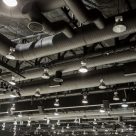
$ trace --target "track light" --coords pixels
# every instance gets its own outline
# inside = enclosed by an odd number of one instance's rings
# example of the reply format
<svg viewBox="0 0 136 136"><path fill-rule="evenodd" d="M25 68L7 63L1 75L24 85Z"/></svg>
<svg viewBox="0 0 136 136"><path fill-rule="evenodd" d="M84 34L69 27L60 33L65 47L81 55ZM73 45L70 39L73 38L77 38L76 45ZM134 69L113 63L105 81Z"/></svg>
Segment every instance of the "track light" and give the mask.
<svg viewBox="0 0 136 136"><path fill-rule="evenodd" d="M57 99L56 97L54 104L55 107L59 107L60 106L59 101L58 97Z"/></svg>
<svg viewBox="0 0 136 136"><path fill-rule="evenodd" d="M54 115L57 116L59 115L58 109L55 109Z"/></svg>
<svg viewBox="0 0 136 136"><path fill-rule="evenodd" d="M123 16L116 16L115 19L115 23L113 27L113 32L117 33L121 33L126 31L127 27L126 26L123 22Z"/></svg>
<svg viewBox="0 0 136 136"><path fill-rule="evenodd" d="M103 79L100 80L99 89L106 89L106 85Z"/></svg>
<svg viewBox="0 0 136 136"><path fill-rule="evenodd" d="M15 53L15 48L10 47L9 52L6 56L6 58L11 60L15 60L14 51ZM9 1L10 1L11 0L9 0Z"/></svg>
<svg viewBox="0 0 136 136"><path fill-rule="evenodd" d="M58 120L57 123L58 126L60 126L60 120Z"/></svg>
<svg viewBox="0 0 136 136"><path fill-rule="evenodd" d="M85 93L83 96L82 103L84 104L88 104L88 102L87 95Z"/></svg>
<svg viewBox="0 0 136 136"><path fill-rule="evenodd" d="M36 88L36 91L34 95L36 97L40 97L41 96L39 87L37 90Z"/></svg>
<svg viewBox="0 0 136 136"><path fill-rule="evenodd" d="M3 0L3 1L6 5L10 7L14 7L17 6L18 2L17 4L17 0Z"/></svg>
<svg viewBox="0 0 136 136"><path fill-rule="evenodd" d="M21 127L24 123L23 121L20 121L20 122Z"/></svg>
<svg viewBox="0 0 136 136"><path fill-rule="evenodd" d="M73 135L75 135L75 131L73 129L72 134Z"/></svg>
<svg viewBox="0 0 136 136"><path fill-rule="evenodd" d="M105 125L106 124L102 123L101 128L104 129L105 129Z"/></svg>
<svg viewBox="0 0 136 136"><path fill-rule="evenodd" d="M15 78L15 76L12 76L10 82L9 80L9 84L13 85L14 87L16 85Z"/></svg>
<svg viewBox="0 0 136 136"><path fill-rule="evenodd" d="M123 98L121 107L123 108L127 108L128 106L127 101L126 103L126 99L124 99Z"/></svg>
<svg viewBox="0 0 136 136"><path fill-rule="evenodd" d="M81 61L81 66L78 71L81 73L87 73L88 71L88 69L85 62L83 61Z"/></svg>
<svg viewBox="0 0 136 136"><path fill-rule="evenodd" d="M99 109L100 113L105 113L105 109L102 103L100 110Z"/></svg>
<svg viewBox="0 0 136 136"><path fill-rule="evenodd" d="M69 129L70 128L69 124L67 124L66 129Z"/></svg>
<svg viewBox="0 0 136 136"><path fill-rule="evenodd" d="M62 72L60 71L56 71L55 77L54 77L53 81L58 83L62 83L63 81L62 76Z"/></svg>
<svg viewBox="0 0 136 136"><path fill-rule="evenodd" d="M116 90L114 93L113 100L115 101L119 101L120 99L118 95L118 92Z"/></svg>
<svg viewBox="0 0 136 136"><path fill-rule="evenodd" d="M49 73L49 69L45 68L47 69L44 69L44 71L42 77L44 79L49 79L50 77Z"/></svg>

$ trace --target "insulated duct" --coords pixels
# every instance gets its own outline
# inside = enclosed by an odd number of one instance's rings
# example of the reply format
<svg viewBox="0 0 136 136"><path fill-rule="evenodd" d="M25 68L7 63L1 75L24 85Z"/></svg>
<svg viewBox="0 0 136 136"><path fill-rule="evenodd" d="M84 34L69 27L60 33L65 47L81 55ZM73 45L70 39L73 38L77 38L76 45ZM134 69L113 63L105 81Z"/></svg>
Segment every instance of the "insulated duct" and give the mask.
<svg viewBox="0 0 136 136"><path fill-rule="evenodd" d="M124 22L127 28L127 29L125 32L121 33L114 33L112 30L113 27L115 23L115 17L110 18L107 20L107 24L104 29L100 30L99 30L91 25L88 25L81 28L77 30L75 35L71 38L69 39L63 35L60 34L55 36L46 37L38 41L33 43L33 42L25 44L17 44L17 45L2 35L0 35L0 46L1 44L0 50L0 54L4 56L5 56L9 53L10 47L14 45L15 46L15 50L14 55L17 61L18 60L31 60L37 58L54 54L72 49L73 49L87 45L88 45L102 41L114 38L128 34L136 32L136 17L135 19L136 10L122 14L123 18L124 18Z"/></svg>
<svg viewBox="0 0 136 136"><path fill-rule="evenodd" d="M70 9L75 16L79 21L80 23L85 24L93 23L98 27L96 28L103 29L105 25L104 20L104 18L102 14L97 9L93 9L89 11L87 10L81 0L64 0L66 4Z"/></svg>
<svg viewBox="0 0 136 136"><path fill-rule="evenodd" d="M76 90L85 88L98 87L101 79L104 79L104 81L106 85L110 85L126 83L135 82L136 80L136 75L129 76L125 76L123 71L124 69L120 68L122 69L106 69L101 71L101 70L95 73L88 73L86 76L78 75L77 74L72 76L73 77L64 77L64 81L62 85L58 87L52 88L53 87L49 87L49 83L44 81L41 82L43 83L34 82L33 84L29 85L23 85L21 93L22 96L33 96L36 90L36 89L40 89L40 93L42 94L46 94L60 92L71 90ZM3 99L10 98L10 94L6 94L2 96L0 96L0 99Z"/></svg>
<svg viewBox="0 0 136 136"><path fill-rule="evenodd" d="M89 55L85 60L86 64L87 62L87 67L90 68L96 67L102 65L110 64L113 63L117 63L125 61L134 60L136 59L136 51L132 50L127 50L129 51L125 51L116 53L109 54L108 56L106 55L102 55L91 58L89 58ZM81 61L80 59L76 59L75 61L71 60L71 61L60 64L56 64L51 66L50 68L49 66L49 74L50 76L55 75L55 72L58 71L63 71L61 72L65 73L77 70L79 69L81 65ZM41 77L43 73L43 69L39 68L37 68L33 69L27 70L21 73L25 78L20 77L16 77L15 81L20 81L34 79L39 78ZM3 79L7 81L9 81L10 80L12 75L6 75L1 77L3 78ZM134 44L133 42L132 44Z"/></svg>

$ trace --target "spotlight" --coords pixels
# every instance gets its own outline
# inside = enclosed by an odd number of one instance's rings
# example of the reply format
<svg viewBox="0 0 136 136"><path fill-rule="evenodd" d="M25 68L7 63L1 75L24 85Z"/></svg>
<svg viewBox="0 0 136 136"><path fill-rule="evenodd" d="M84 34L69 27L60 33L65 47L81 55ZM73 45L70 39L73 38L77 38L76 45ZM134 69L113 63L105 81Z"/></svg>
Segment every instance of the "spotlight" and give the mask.
<svg viewBox="0 0 136 136"><path fill-rule="evenodd" d="M121 107L123 108L127 108L128 106L127 101L126 103L126 99L124 99L123 98Z"/></svg>
<svg viewBox="0 0 136 136"><path fill-rule="evenodd" d="M59 115L58 110L57 108L54 113L55 116L58 116Z"/></svg>
<svg viewBox="0 0 136 136"><path fill-rule="evenodd" d="M101 105L101 107L99 111L101 112L99 113L105 113L105 109L103 105Z"/></svg>
<svg viewBox="0 0 136 136"><path fill-rule="evenodd" d="M106 85L103 79L100 80L99 89L106 89Z"/></svg>
<svg viewBox="0 0 136 136"><path fill-rule="evenodd" d="M12 76L10 82L9 80L9 84L13 85L14 87L16 85L15 78L15 76Z"/></svg>
<svg viewBox="0 0 136 136"><path fill-rule="evenodd" d="M87 94L86 96L84 93L82 101L83 104L88 104Z"/></svg>
<svg viewBox="0 0 136 136"><path fill-rule="evenodd" d="M63 81L62 76L62 72L60 71L56 71L55 77L54 77L53 81L58 83L62 83Z"/></svg>
<svg viewBox="0 0 136 136"><path fill-rule="evenodd" d="M78 71L81 73L87 73L88 71L88 69L85 62L81 61L81 66Z"/></svg>
<svg viewBox="0 0 136 136"><path fill-rule="evenodd" d="M9 53L6 55L6 58L11 60L15 60L14 51L15 53L15 48L10 47ZM11 0L9 0L9 1L10 1Z"/></svg>
<svg viewBox="0 0 136 136"><path fill-rule="evenodd" d="M47 69L44 69L44 71L42 77L44 79L49 79L50 77L49 73L49 69L45 68Z"/></svg>
<svg viewBox="0 0 136 136"><path fill-rule="evenodd" d="M69 129L70 128L69 124L67 124L66 129Z"/></svg>
<svg viewBox="0 0 136 136"><path fill-rule="evenodd" d="M17 0L3 0L3 1L6 5L10 7L14 7L17 6Z"/></svg>
<svg viewBox="0 0 136 136"><path fill-rule="evenodd" d="M75 135L74 129L72 132L72 135Z"/></svg>
<svg viewBox="0 0 136 136"><path fill-rule="evenodd" d="M127 27L126 26L123 22L123 16L116 16L115 19L115 23L113 27L113 32L117 33L121 33L126 31Z"/></svg>
<svg viewBox="0 0 136 136"><path fill-rule="evenodd" d="M22 121L20 121L20 125L22 126L24 122Z"/></svg>
<svg viewBox="0 0 136 136"><path fill-rule="evenodd" d="M119 101L120 99L118 95L118 92L116 90L114 93L113 100L115 101Z"/></svg>
<svg viewBox="0 0 136 136"><path fill-rule="evenodd" d="M56 97L54 105L55 107L59 107L60 106L59 101L58 97L57 99Z"/></svg>
<svg viewBox="0 0 136 136"><path fill-rule="evenodd" d="M36 91L34 95L36 97L40 97L41 96L40 91L40 89L36 89Z"/></svg>

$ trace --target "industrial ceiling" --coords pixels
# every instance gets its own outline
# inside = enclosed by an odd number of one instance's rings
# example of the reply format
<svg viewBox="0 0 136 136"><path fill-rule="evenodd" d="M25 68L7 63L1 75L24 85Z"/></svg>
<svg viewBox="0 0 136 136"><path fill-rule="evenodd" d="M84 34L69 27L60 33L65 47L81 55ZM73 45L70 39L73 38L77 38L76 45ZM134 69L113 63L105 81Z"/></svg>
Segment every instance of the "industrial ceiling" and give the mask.
<svg viewBox="0 0 136 136"><path fill-rule="evenodd" d="M120 135L131 136L136 135L136 16L136 0L46 0L1 0L0 3L0 136L42 136L46 135L53 136L59 135L74 136L83 135L87 136L104 135Z"/></svg>

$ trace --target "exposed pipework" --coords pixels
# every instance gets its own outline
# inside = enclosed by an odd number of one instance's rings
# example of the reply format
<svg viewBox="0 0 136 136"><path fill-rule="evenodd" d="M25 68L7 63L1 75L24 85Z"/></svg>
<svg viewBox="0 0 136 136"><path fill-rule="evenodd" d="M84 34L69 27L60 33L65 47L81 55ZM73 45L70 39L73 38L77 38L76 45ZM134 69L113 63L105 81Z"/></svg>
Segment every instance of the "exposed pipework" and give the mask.
<svg viewBox="0 0 136 136"><path fill-rule="evenodd" d="M49 87L49 83L45 82L45 81L41 83L36 83L29 85L23 85L21 93L22 96L30 96L34 95L35 92L37 88L40 89L40 93L42 94L46 94L60 92L71 90L76 90L85 88L98 87L101 79L104 79L104 81L106 85L110 85L126 83L135 82L136 80L136 75L126 76L125 77L123 70L125 69L106 69L101 71L101 70L96 73L88 73L88 75L84 77L80 75L72 75L74 76L65 78L64 76L64 81L62 85L59 87L57 87L53 88ZM0 96L0 99L3 99L10 98L10 93L8 93L3 96Z"/></svg>
<svg viewBox="0 0 136 136"><path fill-rule="evenodd" d="M45 117L52 120L72 120L78 117L78 118L82 118L85 114L86 115L88 119L101 118L99 119L114 118L118 118L119 114L120 115L124 117L131 117L131 116L135 117L134 113L133 115L133 110L134 109L130 108L122 112L123 111L118 109L110 111L110 114L112 115L108 116L105 112L105 114L101 114L101 117L99 112L94 110L94 111L91 110L90 112L89 110L85 112L80 110L80 113L79 111L71 112L70 111L68 112L62 113L61 111L61 114L57 116L55 116L51 114L48 113L48 115L42 114L31 114L31 121L43 121L43 120ZM13 122L15 121L15 116L2 116L4 117L0 118L1 122ZM27 121L29 117L28 115L23 115L23 117L21 119L23 121ZM16 118L17 120L21 120L19 119L21 118ZM19 111L18 114L19 112L23 113L24 112ZM16 114L16 111L15 112Z"/></svg>
<svg viewBox="0 0 136 136"><path fill-rule="evenodd" d="M69 39L66 37L60 34L61 35L52 36L44 38L34 43L33 42L25 44L17 44L17 45L9 40L2 35L0 35L0 41L1 47L0 54L4 56L5 56L9 53L10 47L14 44L15 48L14 57L15 55L16 60L29 60L45 56L50 55L68 50L73 49L84 46L85 45L89 45L98 42L110 39L132 33L136 32L136 25L135 27L136 22L135 13L136 11L131 11L133 12L128 12L123 14L122 16L124 17L124 22L126 25L127 29L128 30L122 33L114 33L112 30L114 23L114 17L107 20L108 23L103 30L99 30L95 28L90 25L85 26L80 29L78 29L76 33L73 37Z"/></svg>
<svg viewBox="0 0 136 136"><path fill-rule="evenodd" d="M103 16L97 9L93 9L89 11L86 9L81 0L64 0L66 4L70 9L75 16L79 21L80 23L84 24L88 24L92 22L98 27L96 28L103 29L105 25L104 21L104 17Z"/></svg>

